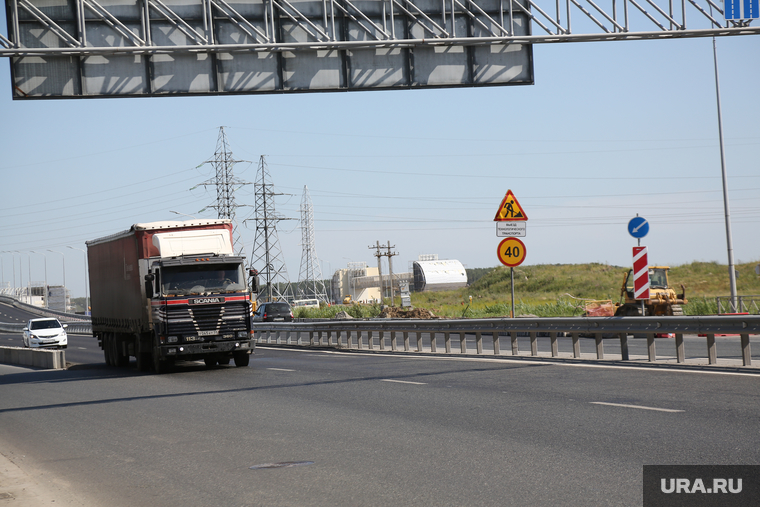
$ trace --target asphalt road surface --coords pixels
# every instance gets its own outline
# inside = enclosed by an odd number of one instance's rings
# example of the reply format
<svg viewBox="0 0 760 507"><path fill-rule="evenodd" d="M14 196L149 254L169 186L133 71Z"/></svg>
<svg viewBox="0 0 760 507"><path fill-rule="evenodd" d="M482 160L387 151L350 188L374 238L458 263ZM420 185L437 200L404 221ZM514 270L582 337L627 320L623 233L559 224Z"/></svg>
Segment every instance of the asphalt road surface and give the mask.
<svg viewBox="0 0 760 507"><path fill-rule="evenodd" d="M174 372L159 376L140 373L134 368L106 368L101 359L63 371L42 371L0 365L0 446L22 468L50 479L89 506L281 506L390 505L641 506L643 464L760 464L760 393L758 376L472 359L426 358L258 348L249 368L226 366L209 370L200 362L181 364Z"/></svg>

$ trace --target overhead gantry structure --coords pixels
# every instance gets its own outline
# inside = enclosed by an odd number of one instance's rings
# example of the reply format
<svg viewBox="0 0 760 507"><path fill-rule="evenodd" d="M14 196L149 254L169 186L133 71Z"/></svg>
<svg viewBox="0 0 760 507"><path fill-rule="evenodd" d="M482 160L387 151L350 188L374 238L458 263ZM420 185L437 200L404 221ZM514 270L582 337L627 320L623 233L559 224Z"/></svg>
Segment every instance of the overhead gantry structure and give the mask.
<svg viewBox="0 0 760 507"><path fill-rule="evenodd" d="M225 0L68 0L60 3L47 0L6 0L7 35L0 34L0 56L13 58L14 96L21 99L34 95L156 95L162 93L250 93L291 90L396 88L422 86L465 86L532 83L532 44L568 42L656 39L760 34L760 26L752 26L752 20L726 19L723 3L717 0ZM47 90L38 83L52 76L60 83L68 74L75 76L68 92L62 84ZM726 0L745 3L756 11L757 0ZM103 71L103 58L114 70ZM49 67L41 74L34 65Z"/></svg>

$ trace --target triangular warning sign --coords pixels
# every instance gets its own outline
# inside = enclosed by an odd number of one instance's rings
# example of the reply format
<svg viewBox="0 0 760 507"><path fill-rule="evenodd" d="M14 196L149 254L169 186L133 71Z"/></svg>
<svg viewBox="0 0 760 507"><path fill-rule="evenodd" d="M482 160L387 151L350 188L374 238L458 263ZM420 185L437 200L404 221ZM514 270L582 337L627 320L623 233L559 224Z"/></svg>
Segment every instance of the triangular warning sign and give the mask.
<svg viewBox="0 0 760 507"><path fill-rule="evenodd" d="M508 191L501 203L494 219L494 221L527 221L528 219L527 215L521 207L511 190Z"/></svg>

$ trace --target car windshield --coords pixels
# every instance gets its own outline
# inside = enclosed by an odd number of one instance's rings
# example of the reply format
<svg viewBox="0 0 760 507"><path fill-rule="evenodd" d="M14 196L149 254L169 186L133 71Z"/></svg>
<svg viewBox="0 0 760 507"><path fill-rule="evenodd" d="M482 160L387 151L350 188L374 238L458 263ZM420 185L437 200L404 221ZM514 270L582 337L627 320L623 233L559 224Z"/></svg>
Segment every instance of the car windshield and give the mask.
<svg viewBox="0 0 760 507"><path fill-rule="evenodd" d="M33 330L50 329L61 328L61 324L55 319L48 319L50 320L32 321L30 325L30 329Z"/></svg>
<svg viewBox="0 0 760 507"><path fill-rule="evenodd" d="M183 295L209 293L220 293L241 291L245 289L245 280L242 265L232 264L217 264L210 265L174 266L164 268L161 273L161 293L166 294L176 294Z"/></svg>

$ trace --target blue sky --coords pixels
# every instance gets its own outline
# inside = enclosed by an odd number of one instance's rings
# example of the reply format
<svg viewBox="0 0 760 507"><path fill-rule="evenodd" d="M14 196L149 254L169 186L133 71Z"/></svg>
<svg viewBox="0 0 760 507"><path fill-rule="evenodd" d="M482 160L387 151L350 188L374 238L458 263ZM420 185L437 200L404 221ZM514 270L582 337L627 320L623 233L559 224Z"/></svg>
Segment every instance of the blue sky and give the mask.
<svg viewBox="0 0 760 507"><path fill-rule="evenodd" d="M369 246L378 242L395 244L394 271L404 271L419 254L434 253L473 268L498 266L494 214L507 189L511 189L528 215L525 264L600 262L628 266L635 241L625 226L637 213L650 221L650 233L641 243L648 246L650 263L675 265L697 261L727 262L711 38L682 40L548 44L534 46L535 84L531 86L313 94L28 101L11 101L9 62L0 61L0 177L0 251L18 250L24 254L1 254L3 281L12 280L14 264L18 283L20 259L24 279L43 280L46 258L48 283L61 284L64 258L67 284L76 298L84 294L84 242L129 228L133 223L179 219L169 210L214 219L214 210L198 213L216 200L213 187L189 189L212 177L212 166L202 163L214 156L219 126L224 126L235 159L248 161L235 165L235 176L252 182L263 154L278 192L277 212L296 219L304 186L309 188L314 207L317 251L325 276L353 261L377 265ZM719 38L718 49L735 262L760 262L760 126L760 36ZM294 220L279 223L279 237L291 280L298 279L301 258L301 234ZM249 187L237 194L238 219L252 215L254 198ZM242 229L247 256L251 257L254 229Z"/></svg>

